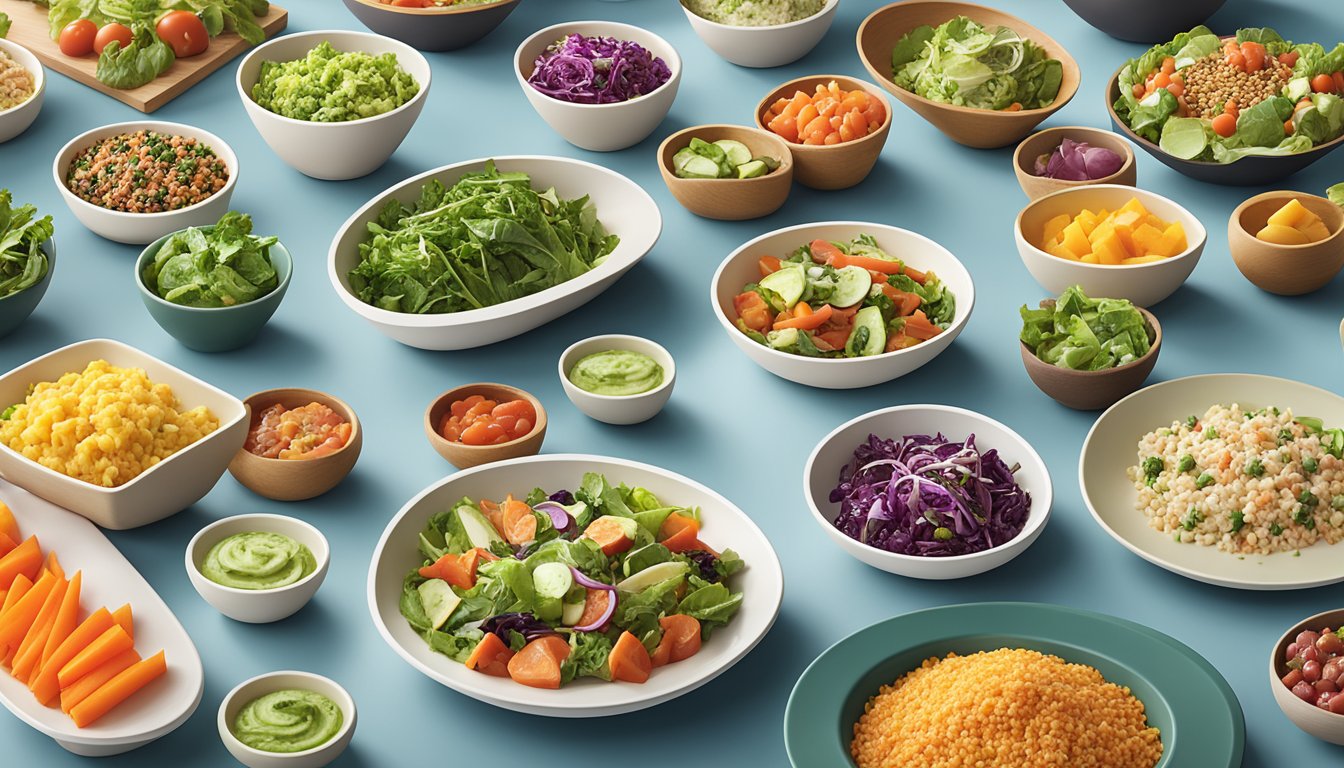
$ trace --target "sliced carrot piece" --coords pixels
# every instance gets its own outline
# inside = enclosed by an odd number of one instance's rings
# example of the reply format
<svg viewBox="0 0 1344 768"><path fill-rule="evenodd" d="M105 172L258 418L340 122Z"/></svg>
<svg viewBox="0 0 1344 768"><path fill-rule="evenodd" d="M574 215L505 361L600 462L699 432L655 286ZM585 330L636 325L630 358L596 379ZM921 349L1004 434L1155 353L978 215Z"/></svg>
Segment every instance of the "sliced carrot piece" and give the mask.
<svg viewBox="0 0 1344 768"><path fill-rule="evenodd" d="M31 686L37 678L41 670L59 647L77 626L82 586L82 572L76 571L65 592L39 663L35 667L28 681Z"/></svg>
<svg viewBox="0 0 1344 768"><path fill-rule="evenodd" d="M13 676L26 684L34 666L39 663L68 585L64 578L57 578L56 582L49 592L32 625L17 649L12 670Z"/></svg>
<svg viewBox="0 0 1344 768"><path fill-rule="evenodd" d="M508 663L516 654L495 634L491 632L485 634L484 638L480 641L465 662L466 668L499 677L509 677Z"/></svg>
<svg viewBox="0 0 1344 768"><path fill-rule="evenodd" d="M537 530L537 522L532 510L525 502L514 499L510 494L502 505L503 520L505 527L503 533L507 541L515 546L523 544L536 538Z"/></svg>
<svg viewBox="0 0 1344 768"><path fill-rule="evenodd" d="M2 601L0 601L0 615L2 615L27 594L33 585L27 576L20 574L14 581L9 590L7 590ZM0 644L0 659L9 658L9 649L7 645Z"/></svg>
<svg viewBox="0 0 1344 768"><path fill-rule="evenodd" d="M119 625L134 641L134 634L133 617L131 605L128 603L122 606L112 613L113 622Z"/></svg>
<svg viewBox="0 0 1344 768"><path fill-rule="evenodd" d="M500 536L503 537L505 528L503 518L502 509L500 505L486 499L481 499L478 503L478 507Z"/></svg>
<svg viewBox="0 0 1344 768"><path fill-rule="evenodd" d="M758 268L761 276L764 277L777 271L783 267L780 259L774 256L767 255L758 258Z"/></svg>
<svg viewBox="0 0 1344 768"><path fill-rule="evenodd" d="M585 529L582 536L592 540L599 545L604 554L610 557L630 549L634 542L626 533L626 529L615 519L603 518L598 518Z"/></svg>
<svg viewBox="0 0 1344 768"><path fill-rule="evenodd" d="M532 687L550 689L559 689L561 682L561 662L568 656L569 648L567 643L555 636L547 636L531 641L508 661L507 668L509 675L515 682Z"/></svg>
<svg viewBox="0 0 1344 768"><path fill-rule="evenodd" d="M36 582L38 578L38 573L42 568L42 558L39 543L36 536L31 536L1 558L0 559L0 588L8 588L18 574L26 575L30 582Z"/></svg>
<svg viewBox="0 0 1344 768"><path fill-rule="evenodd" d="M659 540L669 537L681 530L685 528L692 528L697 535L699 531L699 524L693 517L675 512L669 515L664 521L659 530Z"/></svg>
<svg viewBox="0 0 1344 768"><path fill-rule="evenodd" d="M660 618L659 622L663 632L663 636L660 642L660 646L664 643L670 643L670 651L669 662L675 662L680 661L690 657L699 651L701 646L701 626L699 621L693 617L682 614L674 614Z"/></svg>
<svg viewBox="0 0 1344 768"><path fill-rule="evenodd" d="M916 310L910 317L906 318L903 332L908 336L922 340L928 340L941 333L942 329L930 322L922 310Z"/></svg>
<svg viewBox="0 0 1344 768"><path fill-rule="evenodd" d="M91 643L115 625L111 615L106 608L100 608L83 621L61 644L43 666L36 681L29 684L31 689L40 703L47 705L56 699L60 690L58 675L60 670Z"/></svg>
<svg viewBox="0 0 1344 768"><path fill-rule="evenodd" d="M18 546L18 543L6 533L0 531L0 558L7 554Z"/></svg>
<svg viewBox="0 0 1344 768"><path fill-rule="evenodd" d="M623 631L610 652L608 663L613 680L642 684L648 680L652 667L652 660L648 652L640 641L628 631Z"/></svg>
<svg viewBox="0 0 1344 768"><path fill-rule="evenodd" d="M604 615L608 607L611 598L612 592L608 590L586 588L584 611L575 626L584 627L591 625Z"/></svg>
<svg viewBox="0 0 1344 768"><path fill-rule="evenodd" d="M64 570L60 564L55 551L53 550L48 553L44 568L59 579L65 579L65 574Z"/></svg>
<svg viewBox="0 0 1344 768"><path fill-rule="evenodd" d="M773 328L777 330L789 328L795 328L803 330L813 330L826 323L830 318L834 310L830 304L824 304L820 309L802 314L796 314L792 317L774 323ZM799 306L806 306L805 302L799 302Z"/></svg>
<svg viewBox="0 0 1344 768"><path fill-rule="evenodd" d="M166 672L166 664L163 650L158 653L127 668L100 687L72 709L69 714L77 727L83 728L91 724L152 681Z"/></svg>
<svg viewBox="0 0 1344 768"><path fill-rule="evenodd" d="M133 639L120 625L115 624L93 641L58 671L57 680L61 688L66 687L111 658L133 647Z"/></svg>
<svg viewBox="0 0 1344 768"><path fill-rule="evenodd" d="M464 564L464 559L468 553L459 554L445 553L433 564L419 568L419 575L427 579L442 579L451 585L464 589L471 589L475 583L475 562L479 559L473 557L470 572Z"/></svg>
<svg viewBox="0 0 1344 768"><path fill-rule="evenodd" d="M9 507L2 501L0 501L0 532L14 542L21 542L22 538L17 521Z"/></svg>
<svg viewBox="0 0 1344 768"><path fill-rule="evenodd" d="M677 553L688 551L694 549L698 540L697 536L698 532L695 528L690 527L686 527L681 529L661 542L665 546L672 552Z"/></svg>
<svg viewBox="0 0 1344 768"><path fill-rule="evenodd" d="M0 645L9 647L11 654L15 652L34 622L52 588L56 585L56 578L48 572L43 572L28 592L7 611L0 615Z"/></svg>
<svg viewBox="0 0 1344 768"><path fill-rule="evenodd" d="M666 633L650 656L652 667L657 668L670 663L671 657L672 644L668 639Z"/></svg>
<svg viewBox="0 0 1344 768"><path fill-rule="evenodd" d="M62 711L68 714L72 708L118 674L141 660L140 655L133 649L112 658L62 691L60 695L60 703Z"/></svg>

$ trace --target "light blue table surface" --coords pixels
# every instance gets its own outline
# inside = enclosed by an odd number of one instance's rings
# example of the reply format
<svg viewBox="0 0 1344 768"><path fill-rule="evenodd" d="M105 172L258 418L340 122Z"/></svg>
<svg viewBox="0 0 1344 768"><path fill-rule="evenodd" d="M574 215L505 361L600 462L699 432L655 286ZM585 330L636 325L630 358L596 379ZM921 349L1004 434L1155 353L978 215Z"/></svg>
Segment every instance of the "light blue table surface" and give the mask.
<svg viewBox="0 0 1344 768"><path fill-rule="evenodd" d="M342 396L357 409L367 433L360 463L343 485L323 498L289 505L256 497L226 475L203 501L164 522L109 536L163 596L194 639L206 666L205 693L197 713L176 732L139 751L101 761L105 766L233 765L216 734L216 712L223 694L245 677L292 667L331 676L348 688L360 705L358 731L338 766L491 765L787 766L780 730L786 699L798 674L823 648L873 622L913 609L983 600L1032 600L1100 610L1165 631L1205 655L1230 681L1247 716L1247 767L1339 764L1344 753L1293 728L1273 703L1265 671L1266 653L1287 624L1342 603L1340 586L1288 593L1253 593L1204 585L1161 570L1127 552L1092 521L1077 490L1077 453L1095 415L1067 410L1040 394L1023 372L1017 348L1018 306L1045 296L1020 263L1011 238L1013 218L1026 201L1011 173L1010 149L983 151L957 146L900 104L879 164L864 184L824 194L796 186L786 207L769 219L725 224L696 218L677 205L660 180L653 153L662 136L694 123L749 123L760 95L786 79L819 72L865 76L852 42L857 25L879 2L846 0L820 47L797 63L771 70L742 69L723 61L698 40L673 0L527 0L490 38L461 52L429 55L436 78L423 115L393 159L368 178L328 183L304 177L275 158L245 117L229 65L153 115L205 127L230 142L242 164L233 206L253 214L258 232L279 234L297 262L290 293L260 338L244 351L211 355L187 351L150 320L131 281L136 248L104 241L81 228L57 196L50 159L71 136L97 125L141 117L130 108L52 73L42 114L26 135L0 147L0 185L56 216L60 259L50 292L28 324L0 343L0 371L78 339L107 336L133 344L241 397L266 387L311 386ZM725 494L762 525L784 564L787 594L776 626L752 654L713 682L675 701L634 714L585 723L515 714L469 699L435 683L400 661L373 630L365 598L366 569L378 535L403 502L452 470L424 441L420 415L432 396L452 386L481 379L509 382L533 391L547 405L551 420L545 451L608 454L656 464L698 479ZM664 217L663 236L649 256L600 298L539 330L484 349L435 354L398 345L343 307L327 280L329 241L346 217L375 193L425 169L471 158L528 152L591 160L630 176L655 196ZM760 370L735 348L710 313L708 283L719 261L741 242L776 227L830 219L861 219L908 227L943 243L967 265L978 287L975 311L961 337L935 361L901 380L859 391L825 391L792 384ZM805 456L837 424L880 406L922 402L950 403L984 412L1023 433L1049 463L1055 485L1054 518L1030 551L990 575L949 583L908 580L864 566L827 541L806 510L799 486ZM1226 251L1226 220L1234 205L1257 190L1216 187L1188 180L1139 152L1139 184L1190 207L1210 230L1204 257L1186 286L1156 308L1167 335L1152 382L1206 372L1241 371L1286 376L1336 390L1341 379L1339 280L1311 297L1284 299L1261 292L1239 276ZM553 134L528 106L509 66L516 43L543 25L583 18L610 18L651 28L677 46L686 70L673 111L653 136L630 150L602 155L579 150ZM193 592L183 570L183 548L198 528L220 517L253 510L298 516L322 528L332 544L332 570L313 604L275 625L248 626L220 616ZM658 418L637 427L613 427L587 419L565 399L557 379L555 358L574 339L605 332L636 333L663 342L678 360L679 378L671 403ZM1081 91L1046 124L1108 126L1102 90L1113 69L1143 46L1116 41L1087 26L1059 1L997 0L1066 45L1083 68ZM1216 29L1271 25L1290 39L1332 42L1344 36L1339 18L1320 3L1232 0L1211 22ZM82 762L6 713L0 721L4 765L57 766ZM290 31L361 27L336 0L291 0ZM1287 181L1289 187L1314 193L1344 178L1344 152Z"/></svg>

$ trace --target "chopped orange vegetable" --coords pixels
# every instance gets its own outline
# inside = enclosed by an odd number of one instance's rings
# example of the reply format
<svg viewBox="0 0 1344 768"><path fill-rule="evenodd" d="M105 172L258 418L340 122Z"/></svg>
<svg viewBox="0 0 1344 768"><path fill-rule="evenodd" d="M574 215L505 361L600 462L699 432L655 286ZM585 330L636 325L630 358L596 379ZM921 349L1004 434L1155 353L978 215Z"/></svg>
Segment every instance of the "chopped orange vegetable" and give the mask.
<svg viewBox="0 0 1344 768"><path fill-rule="evenodd" d="M56 578L48 572L44 571L28 592L8 610L0 615L0 646L9 647L11 654L15 652L36 619L51 590L56 585Z"/></svg>
<svg viewBox="0 0 1344 768"><path fill-rule="evenodd" d="M134 644L132 638L121 626L114 623L114 625L88 645L58 671L57 680L61 688L66 687L114 656L132 648Z"/></svg>
<svg viewBox="0 0 1344 768"><path fill-rule="evenodd" d="M575 626L584 627L588 626L599 620L605 614L610 602L613 593L609 590L586 588L585 603L584 611Z"/></svg>
<svg viewBox="0 0 1344 768"><path fill-rule="evenodd" d="M2 501L0 501L0 534L4 534L9 539L16 543L22 540L22 538L17 521L9 507Z"/></svg>
<svg viewBox="0 0 1344 768"><path fill-rule="evenodd" d="M54 654L56 650L77 627L82 583L82 572L76 571L65 592L39 663L35 668L29 680L30 684L35 681L42 668Z"/></svg>
<svg viewBox="0 0 1344 768"><path fill-rule="evenodd" d="M669 515L664 521L659 530L659 540L665 539L686 528L691 528L696 535L698 535L699 529L699 523L692 517L675 512Z"/></svg>
<svg viewBox="0 0 1344 768"><path fill-rule="evenodd" d="M60 690L58 672L90 644L109 629L115 626L111 614L104 608L100 608L83 621L61 644L44 664L36 680L30 683L30 687L38 701L45 705L55 700Z"/></svg>
<svg viewBox="0 0 1344 768"><path fill-rule="evenodd" d="M163 650L158 653L127 668L100 687L72 709L69 714L79 728L87 727L123 701L166 672L166 665Z"/></svg>
<svg viewBox="0 0 1344 768"><path fill-rule="evenodd" d="M438 578L463 589L470 589L475 586L478 566L482 559L497 560L498 558L483 548L474 548L464 553L458 554L446 553L434 563L419 569L419 574L426 579Z"/></svg>
<svg viewBox="0 0 1344 768"><path fill-rule="evenodd" d="M531 508L525 502L514 499L510 494L502 504L502 510L504 526L503 535L508 542L516 546L534 540L537 534L537 520Z"/></svg>
<svg viewBox="0 0 1344 768"><path fill-rule="evenodd" d="M830 304L823 304L820 309L813 311L807 303L800 301L795 305L793 315L787 319L777 320L772 326L776 330L788 328L796 328L802 330L813 330L824 324L831 316L834 310Z"/></svg>
<svg viewBox="0 0 1344 768"><path fill-rule="evenodd" d="M3 532L0 532L0 558L7 554L18 546L18 543L7 534Z"/></svg>
<svg viewBox="0 0 1344 768"><path fill-rule="evenodd" d="M500 677L510 677L508 665L515 654L495 633L489 631L477 645L465 662L466 669L475 670L490 675Z"/></svg>
<svg viewBox="0 0 1344 768"><path fill-rule="evenodd" d="M48 552L44 568L58 578L65 579L65 573L61 565L54 550Z"/></svg>
<svg viewBox="0 0 1344 768"><path fill-rule="evenodd" d="M73 707L81 702L101 686L118 674L141 660L140 655L133 649L115 656L68 687L62 690L60 696L60 703L62 711L68 714Z"/></svg>
<svg viewBox="0 0 1344 768"><path fill-rule="evenodd" d="M642 684L647 681L652 669L652 659L643 644L630 631L623 631L610 652L608 663L613 680Z"/></svg>
<svg viewBox="0 0 1344 768"><path fill-rule="evenodd" d="M0 559L0 588L8 588L18 574L24 574L30 581L35 582L38 578L38 573L42 568L42 558L37 536L31 536L1 558Z"/></svg>
<svg viewBox="0 0 1344 768"><path fill-rule="evenodd" d="M672 552L677 553L693 550L698 541L696 529L689 527L685 527L660 542Z"/></svg>
<svg viewBox="0 0 1344 768"><path fill-rule="evenodd" d="M603 552L610 557L630 549L634 542L627 534L626 529L616 520L603 517L594 521L584 530L582 537L590 539L597 543Z"/></svg>
<svg viewBox="0 0 1344 768"><path fill-rule="evenodd" d="M113 621L123 629L133 641L134 637L133 618L131 605L128 603L122 606L112 613Z"/></svg>
<svg viewBox="0 0 1344 768"><path fill-rule="evenodd" d="M789 142L813 145L833 145L866 137L881 128L886 120L886 110L881 98L873 96L863 89L847 91L839 87L838 82L832 81L826 85L818 85L813 94L797 90L792 98L776 100L762 116L761 121L770 130Z"/></svg>
<svg viewBox="0 0 1344 768"><path fill-rule="evenodd" d="M659 622L663 632L655 657L660 654L665 644L667 648L667 662L676 662L686 659L698 652L701 646L701 626L699 621L693 617L682 614L674 614L660 618Z"/></svg>
<svg viewBox="0 0 1344 768"><path fill-rule="evenodd" d="M64 578L57 577L54 585L49 592L32 625L20 644L16 652L12 669L13 676L26 684L34 666L38 664L55 621L56 615L64 597L68 584Z"/></svg>
<svg viewBox="0 0 1344 768"><path fill-rule="evenodd" d="M524 437L533 431L537 421L537 415L534 407L529 401L522 399L500 402L486 399L479 395L473 395L463 400L455 401L440 420L438 427L439 434L449 441L458 442L468 445L491 445L504 443Z"/></svg>
<svg viewBox="0 0 1344 768"><path fill-rule="evenodd" d="M558 689L561 684L561 664L568 656L570 651L569 644L555 635L548 635L531 641L507 662L507 670L510 676L515 682L532 687L548 689Z"/></svg>

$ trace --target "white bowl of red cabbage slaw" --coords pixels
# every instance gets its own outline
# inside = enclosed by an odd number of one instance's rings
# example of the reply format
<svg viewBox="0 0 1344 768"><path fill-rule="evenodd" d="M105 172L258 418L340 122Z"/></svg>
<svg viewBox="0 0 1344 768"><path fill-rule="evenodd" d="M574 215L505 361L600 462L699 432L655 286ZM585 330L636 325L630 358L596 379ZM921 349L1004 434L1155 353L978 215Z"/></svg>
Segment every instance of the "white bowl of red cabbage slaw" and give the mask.
<svg viewBox="0 0 1344 768"><path fill-rule="evenodd" d="M870 566L908 577L939 580L969 577L1001 566L1025 551L1046 527L1052 503L1052 486L1047 466L1033 448L1011 428L982 414L949 405L913 404L877 410L852 419L828 434L810 454L803 475L804 494L813 518L844 551Z"/></svg>

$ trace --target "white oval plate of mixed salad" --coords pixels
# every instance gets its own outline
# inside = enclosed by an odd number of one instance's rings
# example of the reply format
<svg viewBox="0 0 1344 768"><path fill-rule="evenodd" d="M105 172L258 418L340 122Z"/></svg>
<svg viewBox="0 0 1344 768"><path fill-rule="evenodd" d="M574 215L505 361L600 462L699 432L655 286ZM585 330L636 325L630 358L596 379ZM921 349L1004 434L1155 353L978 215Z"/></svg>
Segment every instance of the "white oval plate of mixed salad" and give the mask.
<svg viewBox="0 0 1344 768"><path fill-rule="evenodd" d="M341 301L387 336L411 346L435 351L486 346L536 328L584 304L611 285L653 248L661 232L662 219L655 201L639 186L622 174L579 160L542 156L511 156L454 163L414 176L376 195L347 220L332 241L328 261L328 276Z"/></svg>
<svg viewBox="0 0 1344 768"><path fill-rule="evenodd" d="M1213 374L1187 377L1150 386L1124 398L1103 413L1087 435L1079 460L1079 479L1083 498L1096 521L1127 549L1158 566L1196 580L1227 587L1260 590L1302 589L1344 581L1344 430L1344 398L1320 388L1281 378L1247 374Z"/></svg>
<svg viewBox="0 0 1344 768"><path fill-rule="evenodd" d="M435 483L408 502L386 527L372 558L367 585L369 608L381 636L406 662L430 678L471 697L512 710L555 717L596 717L636 711L675 698L715 678L747 654L773 626L783 597L783 575L778 558L762 531L730 501L693 480L649 465L607 457L563 454L525 457L465 470Z"/></svg>

